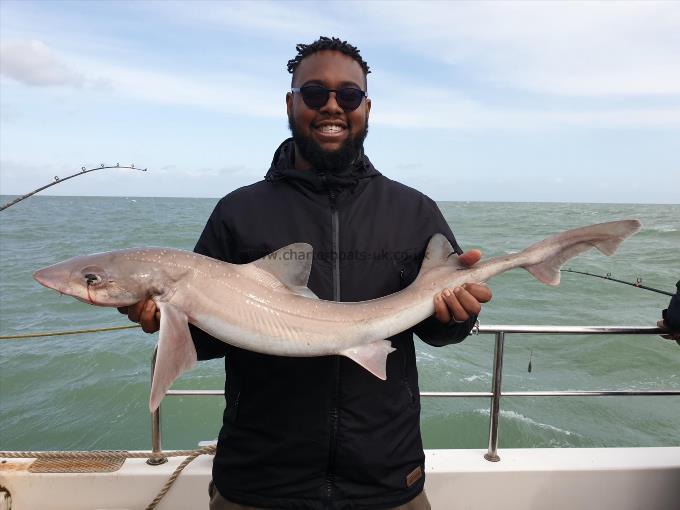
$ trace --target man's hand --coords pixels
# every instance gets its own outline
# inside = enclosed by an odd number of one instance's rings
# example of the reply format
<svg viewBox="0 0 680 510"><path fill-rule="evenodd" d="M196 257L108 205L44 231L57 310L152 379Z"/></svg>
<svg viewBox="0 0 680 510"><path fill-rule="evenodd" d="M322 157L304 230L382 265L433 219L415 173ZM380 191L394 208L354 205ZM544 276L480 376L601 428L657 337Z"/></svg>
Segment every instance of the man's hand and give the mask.
<svg viewBox="0 0 680 510"><path fill-rule="evenodd" d="M160 311L153 300L147 299L130 306L117 308L119 312L128 316L129 320L140 324L144 332L149 333L154 333L160 329Z"/></svg>
<svg viewBox="0 0 680 510"><path fill-rule="evenodd" d="M481 311L481 303L485 303L491 300L492 294L489 288L484 285L473 283L467 283L461 286L451 289L445 289L434 297L435 316L441 323L448 323L452 321L463 322L469 319L471 315L478 315ZM468 267L473 265L481 259L481 253L479 250L470 250L459 256L458 259L461 263Z"/></svg>

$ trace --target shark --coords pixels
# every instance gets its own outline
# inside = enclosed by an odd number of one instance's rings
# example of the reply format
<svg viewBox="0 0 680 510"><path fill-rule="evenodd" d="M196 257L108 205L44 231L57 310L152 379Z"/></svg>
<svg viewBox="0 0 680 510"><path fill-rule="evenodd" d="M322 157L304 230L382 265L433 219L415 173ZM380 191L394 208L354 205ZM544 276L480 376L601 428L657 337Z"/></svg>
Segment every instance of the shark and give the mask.
<svg viewBox="0 0 680 510"><path fill-rule="evenodd" d="M434 296L443 290L470 282L483 283L503 272L521 267L545 284L554 286L560 283L560 267L568 260L592 248L612 256L623 240L641 229L639 220L630 219L597 224L569 230L540 241L517 253L483 260L470 267L461 264L446 236L437 233L429 241L419 273L413 282L403 290L380 298L359 302L338 302L319 299L307 286L313 260L313 247L304 243L291 244L249 264L232 264L187 251L165 248L132 248L76 257L36 271L32 276L42 285L92 305L115 307L128 306L145 299L152 299L160 311L160 329L149 406L154 411L174 381L197 363L197 356L189 328L189 322L221 341L252 351L281 356L312 356L343 355L385 381L387 356L394 350L388 338L414 326L434 313Z"/></svg>

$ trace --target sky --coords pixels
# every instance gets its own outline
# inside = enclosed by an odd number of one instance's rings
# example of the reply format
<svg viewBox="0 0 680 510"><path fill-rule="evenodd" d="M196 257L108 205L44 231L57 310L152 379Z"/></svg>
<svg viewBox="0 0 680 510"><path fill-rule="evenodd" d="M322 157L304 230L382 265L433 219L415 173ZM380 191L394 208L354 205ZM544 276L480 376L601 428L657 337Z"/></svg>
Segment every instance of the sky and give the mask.
<svg viewBox="0 0 680 510"><path fill-rule="evenodd" d="M473 201L680 203L680 2L405 2L326 2L16 1L0 0L0 194L22 194L82 169L107 164L135 164L148 172L120 169L96 171L54 186L45 193L63 195L219 197L264 177L278 144L289 136L284 99L291 84L285 63L296 55L295 44L308 43L322 35L339 37L357 46L369 65L368 94L372 102L366 153L380 172L440 200Z"/></svg>

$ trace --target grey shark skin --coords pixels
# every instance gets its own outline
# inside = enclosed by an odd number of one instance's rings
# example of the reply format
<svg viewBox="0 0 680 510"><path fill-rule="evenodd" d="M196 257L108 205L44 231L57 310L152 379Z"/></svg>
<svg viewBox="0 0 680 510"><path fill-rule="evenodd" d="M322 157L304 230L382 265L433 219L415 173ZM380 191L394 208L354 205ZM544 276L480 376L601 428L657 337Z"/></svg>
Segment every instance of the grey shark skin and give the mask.
<svg viewBox="0 0 680 510"><path fill-rule="evenodd" d="M482 261L469 268L459 263L448 240L441 234L434 235L429 242L421 269L415 281L402 291L377 299L360 302L332 302L318 299L307 286L312 260L312 246L302 243L292 244L249 264L235 265L186 251L159 248L129 249L77 257L37 271L33 276L42 285L94 305L118 307L131 305L147 298L153 299L161 312L159 342L149 408L155 410L174 380L196 363L196 352L187 326L191 323L224 342L252 351L283 356L310 356L343 355L352 359L381 379L386 379L386 356L395 349L386 339L417 324L434 313L433 296L445 289L471 282L481 283L502 272L519 267L524 268L546 285L557 285L560 280L560 267L567 260L593 247L611 256L623 240L640 229L640 222L635 219L598 224L567 231L534 244L521 252Z"/></svg>

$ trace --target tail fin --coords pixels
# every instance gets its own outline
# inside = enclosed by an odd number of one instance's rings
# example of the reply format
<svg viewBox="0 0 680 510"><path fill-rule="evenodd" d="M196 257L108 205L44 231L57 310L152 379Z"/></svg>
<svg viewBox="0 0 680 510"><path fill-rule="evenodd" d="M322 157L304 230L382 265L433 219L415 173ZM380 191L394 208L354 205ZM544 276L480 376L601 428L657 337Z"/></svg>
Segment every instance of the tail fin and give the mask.
<svg viewBox="0 0 680 510"><path fill-rule="evenodd" d="M529 255L529 262L521 266L529 272L540 281L548 285L558 285L560 281L560 267L568 260L593 247L608 256L614 254L618 247L626 238L640 230L642 224L637 220L624 220L593 225L567 231L537 243L524 250L522 254Z"/></svg>

